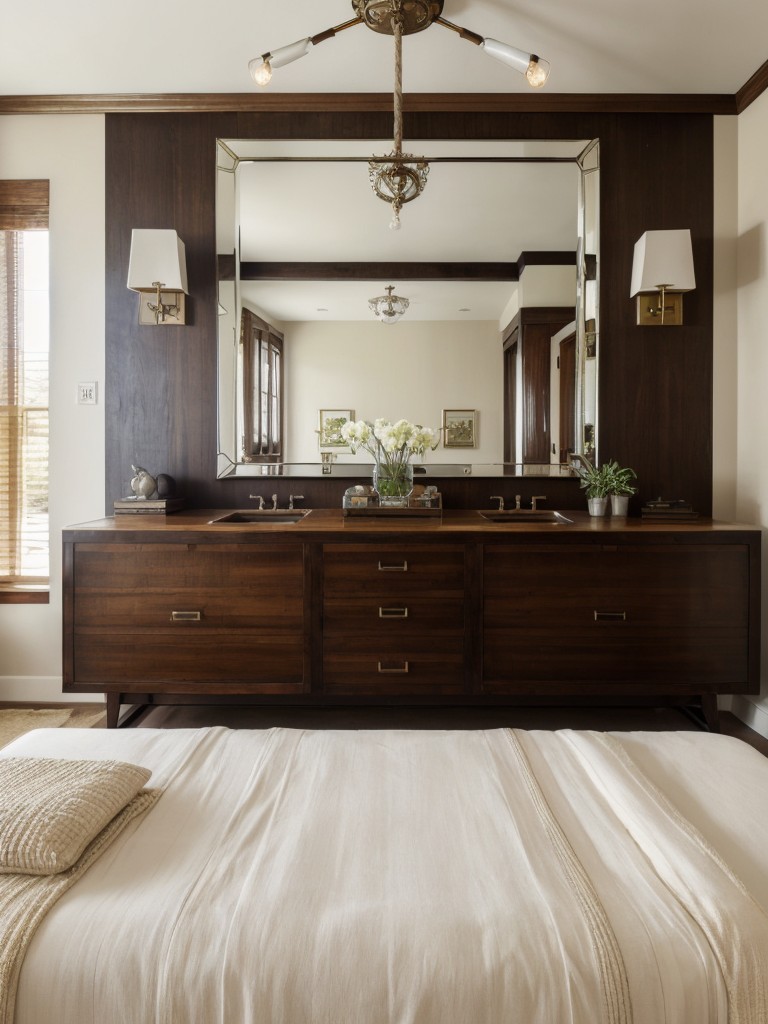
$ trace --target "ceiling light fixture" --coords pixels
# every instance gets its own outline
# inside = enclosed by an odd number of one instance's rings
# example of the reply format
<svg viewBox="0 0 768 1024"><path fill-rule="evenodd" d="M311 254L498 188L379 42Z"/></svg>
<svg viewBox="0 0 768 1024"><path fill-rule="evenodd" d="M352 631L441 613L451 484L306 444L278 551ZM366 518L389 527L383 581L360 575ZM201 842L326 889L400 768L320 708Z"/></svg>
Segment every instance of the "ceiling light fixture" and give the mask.
<svg viewBox="0 0 768 1024"><path fill-rule="evenodd" d="M367 0L367 16L371 18L381 18L382 25L388 21L394 38L395 62L393 151L383 157L373 157L369 163L369 180L375 195L392 206L392 219L389 226L394 230L400 230L400 211L403 205L418 197L424 191L430 166L425 158L402 153L403 122L402 117L402 38L406 21L402 0ZM359 0L361 6L366 0Z"/></svg>
<svg viewBox="0 0 768 1024"><path fill-rule="evenodd" d="M394 285L385 287L387 294L369 300L369 307L380 321L386 324L393 324L398 321L409 307L409 302L407 298L392 294L394 290Z"/></svg>
<svg viewBox="0 0 768 1024"><path fill-rule="evenodd" d="M356 18L253 59L248 64L250 73L256 83L264 87L271 81L273 68L279 68L306 55L312 47L348 28L361 24L379 33L393 35L395 43L394 141L393 152L383 157L373 157L369 163L369 176L374 193L392 206L393 216L390 228L400 228L400 211L403 205L419 196L425 188L429 165L427 159L402 153L402 36L422 31L434 24L439 24L478 46L491 56L523 74L531 87L538 88L545 85L551 65L536 54L528 53L492 38L486 38L441 18L444 0L351 0Z"/></svg>

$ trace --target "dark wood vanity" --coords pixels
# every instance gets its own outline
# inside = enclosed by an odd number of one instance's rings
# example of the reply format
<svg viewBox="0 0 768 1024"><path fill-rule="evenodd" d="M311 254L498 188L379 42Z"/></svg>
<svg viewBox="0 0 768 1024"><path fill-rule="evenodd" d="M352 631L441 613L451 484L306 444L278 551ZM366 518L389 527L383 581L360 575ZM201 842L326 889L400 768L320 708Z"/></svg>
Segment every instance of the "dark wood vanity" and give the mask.
<svg viewBox="0 0 768 1024"><path fill-rule="evenodd" d="M472 511L445 511L442 520L345 520L340 510L324 509L292 525L211 524L215 511L193 510L166 517L121 515L64 530L64 692L107 692L109 726L116 726L121 704L203 702L321 704L379 703L479 705L594 701L692 704L716 727L716 694L759 692L760 531L754 528L702 520L690 524L648 523L638 519L598 519L572 512L573 525L491 523Z"/></svg>

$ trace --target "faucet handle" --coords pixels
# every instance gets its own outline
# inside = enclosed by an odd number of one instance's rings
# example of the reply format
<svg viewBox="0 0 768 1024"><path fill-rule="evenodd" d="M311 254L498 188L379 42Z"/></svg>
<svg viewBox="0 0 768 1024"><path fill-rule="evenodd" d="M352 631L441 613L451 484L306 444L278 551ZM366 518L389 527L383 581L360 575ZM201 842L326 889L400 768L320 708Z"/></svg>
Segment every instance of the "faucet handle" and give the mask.
<svg viewBox="0 0 768 1024"><path fill-rule="evenodd" d="M294 507L294 499L299 500L304 500L304 495L299 494L293 495L295 494L290 494L289 499L289 505L288 507L291 511Z"/></svg>
<svg viewBox="0 0 768 1024"><path fill-rule="evenodd" d="M504 497L497 495L490 496L490 500L497 500L499 503L498 511L504 511Z"/></svg>
<svg viewBox="0 0 768 1024"><path fill-rule="evenodd" d="M547 496L537 495L539 496L532 496L531 501L531 507L532 511L537 511L537 501L542 500L547 500Z"/></svg>
<svg viewBox="0 0 768 1024"><path fill-rule="evenodd" d="M271 497L272 497L272 510L277 510L278 506L278 496L275 492Z"/></svg>
<svg viewBox="0 0 768 1024"><path fill-rule="evenodd" d="M516 493L515 498L515 510L520 510L521 508L521 495Z"/></svg>

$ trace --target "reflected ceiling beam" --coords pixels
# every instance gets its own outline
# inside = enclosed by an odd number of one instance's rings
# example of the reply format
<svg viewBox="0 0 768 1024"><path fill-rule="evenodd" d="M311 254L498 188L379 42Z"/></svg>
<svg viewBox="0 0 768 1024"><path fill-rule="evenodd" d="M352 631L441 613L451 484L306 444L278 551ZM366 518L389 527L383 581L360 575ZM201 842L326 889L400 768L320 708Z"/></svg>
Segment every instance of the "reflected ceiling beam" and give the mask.
<svg viewBox="0 0 768 1024"><path fill-rule="evenodd" d="M470 263L466 262L399 262L372 261L368 262L248 262L241 263L241 281L271 280L367 280L394 277L405 280L453 280L514 281L518 279L517 263L511 262Z"/></svg>
<svg viewBox="0 0 768 1024"><path fill-rule="evenodd" d="M240 271L241 281L288 280L326 281L333 280L371 280L381 278L395 278L409 280L517 281L526 267L536 265L575 265L576 253L569 251L524 251L516 261L508 262L372 262L288 262L242 261ZM219 260L219 280L231 280L234 276L234 256L220 255Z"/></svg>

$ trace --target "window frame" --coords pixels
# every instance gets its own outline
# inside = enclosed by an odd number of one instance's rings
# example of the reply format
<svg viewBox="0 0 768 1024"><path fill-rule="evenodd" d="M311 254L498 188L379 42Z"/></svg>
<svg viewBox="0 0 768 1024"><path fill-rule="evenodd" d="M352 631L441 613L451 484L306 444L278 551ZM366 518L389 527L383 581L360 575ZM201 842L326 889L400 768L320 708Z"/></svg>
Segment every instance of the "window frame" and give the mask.
<svg viewBox="0 0 768 1024"><path fill-rule="evenodd" d="M241 447L243 462L273 464L283 461L283 443L284 335L249 309L243 307L241 318L241 340L243 375L243 425ZM263 372L265 364L267 377L265 385Z"/></svg>
<svg viewBox="0 0 768 1024"><path fill-rule="evenodd" d="M0 338L0 345L6 346L3 355L8 370L6 394L0 395L0 400L7 412L9 425L8 446L4 453L6 478L9 482L7 517L0 531L0 545L5 545L8 567L18 569L12 551L14 547L13 534L19 530L11 522L11 518L18 519L18 511L21 503L13 495L18 495L22 484L23 462L14 468L10 424L14 419L13 408L21 410L16 418L21 422L29 412L44 412L46 419L46 446L50 440L49 405L24 407L18 400L19 394L16 379L16 331L9 329L8 338ZM0 180L0 233L42 231L49 232L50 182L43 179L28 180ZM0 577L0 604L41 604L50 602L50 562L47 576L22 575L16 572ZM45 381L50 391L50 360L49 356ZM10 316L18 323L19 313L13 304ZM47 541L50 560L50 520L48 520ZM45 483L46 498L50 495L49 481ZM49 462L49 447L43 455ZM50 275L47 288L50 296ZM18 294L15 289L14 304Z"/></svg>

